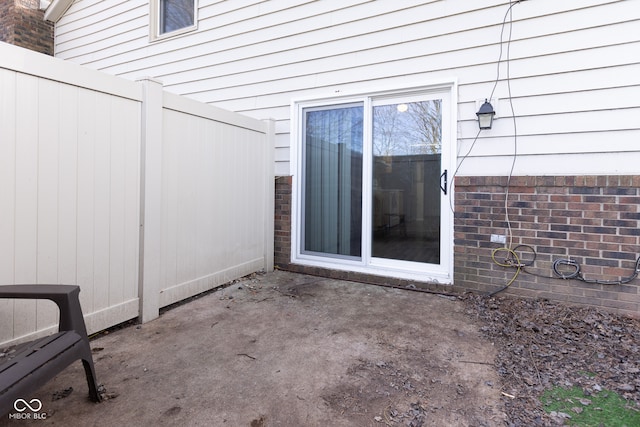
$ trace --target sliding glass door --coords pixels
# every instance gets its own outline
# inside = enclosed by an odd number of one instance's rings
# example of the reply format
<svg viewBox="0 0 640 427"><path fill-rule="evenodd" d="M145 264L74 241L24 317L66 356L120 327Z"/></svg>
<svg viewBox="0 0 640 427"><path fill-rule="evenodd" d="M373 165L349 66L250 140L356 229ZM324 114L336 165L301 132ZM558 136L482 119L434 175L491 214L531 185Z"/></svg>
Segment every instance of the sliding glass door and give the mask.
<svg viewBox="0 0 640 427"><path fill-rule="evenodd" d="M429 91L395 95L365 96L340 103L311 103L299 106L300 147L296 205L297 219L295 261L377 274L418 277L422 271L430 275L424 279L451 277L453 229L448 201L447 175L452 153L450 88L442 91Z"/></svg>

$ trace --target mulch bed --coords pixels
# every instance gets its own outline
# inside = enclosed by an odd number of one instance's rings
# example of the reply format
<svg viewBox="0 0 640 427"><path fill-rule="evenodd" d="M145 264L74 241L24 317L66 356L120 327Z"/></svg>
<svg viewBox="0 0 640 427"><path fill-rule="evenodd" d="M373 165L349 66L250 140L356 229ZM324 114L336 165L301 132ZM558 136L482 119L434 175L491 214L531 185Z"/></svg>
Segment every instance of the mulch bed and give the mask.
<svg viewBox="0 0 640 427"><path fill-rule="evenodd" d="M509 426L525 426L562 425L563 419L546 414L539 399L544 390L557 386L568 387L577 386L582 388L587 395L606 389L616 392L628 400L640 404L640 320L592 308L571 306L544 300L533 300L499 296L489 297L467 294L462 297L466 305L466 313L483 322L482 331L499 349L495 366L502 378L503 399Z"/></svg>

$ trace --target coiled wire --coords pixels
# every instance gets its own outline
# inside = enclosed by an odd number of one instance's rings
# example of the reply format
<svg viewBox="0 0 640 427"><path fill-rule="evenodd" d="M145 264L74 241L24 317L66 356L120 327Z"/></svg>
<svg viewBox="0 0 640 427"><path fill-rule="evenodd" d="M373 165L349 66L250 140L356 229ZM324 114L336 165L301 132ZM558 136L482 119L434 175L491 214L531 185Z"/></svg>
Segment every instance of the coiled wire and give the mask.
<svg viewBox="0 0 640 427"><path fill-rule="evenodd" d="M558 259L553 262L552 268L555 276L550 277L537 274L527 271L525 267L533 265L537 256L535 249L529 245L519 245L514 248L502 247L493 250L491 256L494 263L502 267L517 269L506 285L499 289L488 294L488 296L492 296L504 290L513 284L521 272L524 272L536 276L551 279L569 280L572 279L581 281L585 283L605 285L620 285L629 283L638 277L640 273L640 255L636 260L634 270L632 274L621 278L617 280L609 280L587 279L582 273L581 268L578 262L572 259ZM532 253L531 259L523 260L523 258L517 254L518 250L526 250ZM506 256L502 262L498 258L498 254L506 251ZM569 267L569 271L564 271L567 267Z"/></svg>
<svg viewBox="0 0 640 427"><path fill-rule="evenodd" d="M626 284L634 280L640 272L640 256L636 260L634 271L630 276L623 277L618 280L608 280L588 279L583 276L579 265L575 260L569 259L559 259L553 262L553 272L558 276L559 279L575 279L586 283L606 285L619 285ZM574 269L567 274L560 271L560 266L569 266Z"/></svg>

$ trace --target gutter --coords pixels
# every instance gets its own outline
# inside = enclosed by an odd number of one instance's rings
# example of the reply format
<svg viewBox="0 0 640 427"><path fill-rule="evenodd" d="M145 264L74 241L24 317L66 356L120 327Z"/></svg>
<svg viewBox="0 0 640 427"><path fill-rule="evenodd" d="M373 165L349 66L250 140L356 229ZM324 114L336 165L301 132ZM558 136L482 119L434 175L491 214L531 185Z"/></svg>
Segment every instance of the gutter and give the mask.
<svg viewBox="0 0 640 427"><path fill-rule="evenodd" d="M40 8L42 9L46 8L44 16L44 19L56 23L60 19L72 4L74 0L40 0Z"/></svg>

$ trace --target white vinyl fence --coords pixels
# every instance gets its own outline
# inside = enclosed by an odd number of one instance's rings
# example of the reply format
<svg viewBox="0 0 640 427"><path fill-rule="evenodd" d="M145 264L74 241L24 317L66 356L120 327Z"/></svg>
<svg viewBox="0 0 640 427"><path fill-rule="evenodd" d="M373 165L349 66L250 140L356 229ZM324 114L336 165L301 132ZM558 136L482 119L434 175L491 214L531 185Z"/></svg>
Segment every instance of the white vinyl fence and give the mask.
<svg viewBox="0 0 640 427"><path fill-rule="evenodd" d="M80 298L89 334L138 316L144 322L157 318L160 308L255 271L273 268L273 122L256 120L166 92L160 83L148 78L134 83L0 42L0 284L53 283L78 284L81 288ZM49 301L0 300L0 347L52 332L57 322L57 308Z"/></svg>

